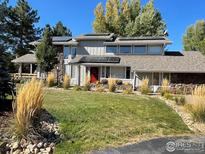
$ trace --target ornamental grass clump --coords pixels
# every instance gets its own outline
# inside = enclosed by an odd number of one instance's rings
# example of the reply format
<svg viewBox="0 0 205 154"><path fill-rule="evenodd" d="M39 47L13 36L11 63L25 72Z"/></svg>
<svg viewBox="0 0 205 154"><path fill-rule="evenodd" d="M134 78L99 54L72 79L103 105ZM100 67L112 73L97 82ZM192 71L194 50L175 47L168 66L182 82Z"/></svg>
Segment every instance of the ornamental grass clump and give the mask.
<svg viewBox="0 0 205 154"><path fill-rule="evenodd" d="M169 80L165 79L163 79L161 88L161 92L160 90L162 96L164 96L164 94L169 93L170 93L169 82Z"/></svg>
<svg viewBox="0 0 205 154"><path fill-rule="evenodd" d="M109 92L115 92L116 90L116 79L112 78L109 78L108 81L108 86Z"/></svg>
<svg viewBox="0 0 205 154"><path fill-rule="evenodd" d="M202 86L196 86L192 92L192 94L188 101L186 106L188 110L191 114L194 120L199 121L205 122L205 85L200 85Z"/></svg>
<svg viewBox="0 0 205 154"><path fill-rule="evenodd" d="M43 82L37 80L33 78L30 82L28 82L21 86L18 92L16 102L17 103L16 114L15 128L16 132L19 137L22 137L27 135L29 131L29 129L32 125L32 121L34 117L41 108L43 103L44 95Z"/></svg>
<svg viewBox="0 0 205 154"><path fill-rule="evenodd" d="M147 77L145 78L141 81L140 92L143 94L148 94L150 92L149 85L149 79Z"/></svg>
<svg viewBox="0 0 205 154"><path fill-rule="evenodd" d="M69 76L65 74L63 80L63 87L64 89L68 89L70 86L70 77Z"/></svg>
<svg viewBox="0 0 205 154"><path fill-rule="evenodd" d="M54 85L55 77L54 73L49 73L47 79L47 86L49 87L53 87Z"/></svg>

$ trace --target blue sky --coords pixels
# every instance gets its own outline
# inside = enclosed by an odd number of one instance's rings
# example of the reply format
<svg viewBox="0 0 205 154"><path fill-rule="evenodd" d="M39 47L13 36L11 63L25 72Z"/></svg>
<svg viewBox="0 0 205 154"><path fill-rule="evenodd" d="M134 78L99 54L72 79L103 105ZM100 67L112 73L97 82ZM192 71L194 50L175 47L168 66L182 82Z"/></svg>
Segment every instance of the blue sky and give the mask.
<svg viewBox="0 0 205 154"><path fill-rule="evenodd" d="M102 2L104 6L107 0L28 0L31 5L34 9L37 9L39 14L41 18L37 26L44 27L48 23L54 26L56 22L60 20L68 27L70 28L74 36L81 34L92 32L92 23L94 19L94 15L93 13L94 9L99 2ZM183 48L182 41L182 37L187 27L192 24L197 20L201 19L205 19L205 9L204 11L205 1L203 0L155 0L155 6L161 13L163 18L167 24L167 28L169 32L169 39L173 41L172 45L167 48L170 50L182 50ZM12 5L18 0L10 0L10 2ZM141 0L141 2L143 5L149 0Z"/></svg>

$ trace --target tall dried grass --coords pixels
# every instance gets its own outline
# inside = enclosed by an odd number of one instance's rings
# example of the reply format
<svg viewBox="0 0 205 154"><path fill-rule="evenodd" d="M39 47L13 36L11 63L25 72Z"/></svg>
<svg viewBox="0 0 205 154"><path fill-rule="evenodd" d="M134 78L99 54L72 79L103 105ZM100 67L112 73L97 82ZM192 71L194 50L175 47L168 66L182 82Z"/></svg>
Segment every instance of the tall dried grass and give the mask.
<svg viewBox="0 0 205 154"><path fill-rule="evenodd" d="M108 81L108 86L109 92L115 92L116 90L116 79L112 78L109 78Z"/></svg>
<svg viewBox="0 0 205 154"><path fill-rule="evenodd" d="M140 90L140 92L143 94L148 94L150 92L149 85L149 79L147 77L145 78L141 81Z"/></svg>
<svg viewBox="0 0 205 154"><path fill-rule="evenodd" d="M53 74L52 72L48 74L47 81L47 86L50 87L54 86L55 77L54 72Z"/></svg>
<svg viewBox="0 0 205 154"><path fill-rule="evenodd" d="M165 79L163 79L161 88L161 92L160 90L162 96L165 94L170 92L169 84L169 80Z"/></svg>
<svg viewBox="0 0 205 154"><path fill-rule="evenodd" d="M63 87L64 89L68 89L70 86L70 76L69 76L65 74L63 80Z"/></svg>
<svg viewBox="0 0 205 154"><path fill-rule="evenodd" d="M193 119L197 121L205 121L205 85L200 85L202 86L196 86L192 92L192 94L190 98L189 96L187 100L187 104L186 106L188 110L192 115Z"/></svg>
<svg viewBox="0 0 205 154"><path fill-rule="evenodd" d="M20 88L18 92L16 102L17 102L16 119L16 132L18 136L23 136L27 135L30 125L31 127L33 117L34 117L37 112L42 106L44 95L43 84L44 83L33 78L31 81L26 83L22 86Z"/></svg>

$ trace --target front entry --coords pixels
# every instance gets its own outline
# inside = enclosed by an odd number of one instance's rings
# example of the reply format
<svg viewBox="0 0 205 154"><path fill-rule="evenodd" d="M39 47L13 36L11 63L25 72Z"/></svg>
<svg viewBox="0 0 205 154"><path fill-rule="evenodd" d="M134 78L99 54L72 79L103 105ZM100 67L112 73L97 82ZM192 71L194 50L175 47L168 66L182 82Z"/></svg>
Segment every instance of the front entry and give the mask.
<svg viewBox="0 0 205 154"><path fill-rule="evenodd" d="M99 77L98 79L99 71L98 67L91 67L90 70L91 81L89 82L93 83L97 83L95 82L98 81Z"/></svg>

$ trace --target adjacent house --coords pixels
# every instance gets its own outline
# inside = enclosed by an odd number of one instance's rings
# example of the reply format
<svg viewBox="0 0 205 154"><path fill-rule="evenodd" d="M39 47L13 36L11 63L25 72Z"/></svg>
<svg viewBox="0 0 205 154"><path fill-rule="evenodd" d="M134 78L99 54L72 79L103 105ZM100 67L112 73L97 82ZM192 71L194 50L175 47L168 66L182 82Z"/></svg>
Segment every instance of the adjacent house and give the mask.
<svg viewBox="0 0 205 154"><path fill-rule="evenodd" d="M71 85L84 85L87 79L89 78L91 83L109 78L116 78L129 83L133 84L134 87L138 87L143 78L149 78L150 85L160 85L163 79L166 78L172 83L191 83L196 84L205 83L205 57L199 52L194 51L178 52L167 51L167 46L172 43L170 40L165 37L119 37L112 33L102 33L98 34L87 34L73 38L67 37L53 37L53 44L59 48L59 65L62 70L62 74L68 74L71 78ZM30 43L34 45L38 45L39 41Z"/></svg>

